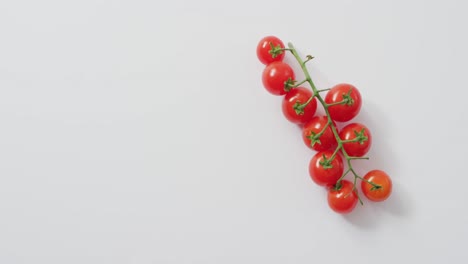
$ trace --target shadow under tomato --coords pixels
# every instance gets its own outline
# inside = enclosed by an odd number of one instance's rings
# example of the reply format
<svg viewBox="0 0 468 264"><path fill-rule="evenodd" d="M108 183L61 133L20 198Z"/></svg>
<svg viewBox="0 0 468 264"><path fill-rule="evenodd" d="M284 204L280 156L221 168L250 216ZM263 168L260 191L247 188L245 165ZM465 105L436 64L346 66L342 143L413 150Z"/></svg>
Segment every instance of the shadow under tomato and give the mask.
<svg viewBox="0 0 468 264"><path fill-rule="evenodd" d="M373 229L377 227L380 222L379 220L381 217L381 213L378 212L377 213L372 203L371 205L369 201L365 200L363 205L358 204L355 209L350 213L342 216L351 224L359 228L364 229Z"/></svg>
<svg viewBox="0 0 468 264"><path fill-rule="evenodd" d="M393 183L393 187L391 196L387 200L382 202L379 207L382 210L387 212L393 215L401 217L407 217L411 214L412 210L411 198L410 197L402 185L394 181Z"/></svg>
<svg viewBox="0 0 468 264"><path fill-rule="evenodd" d="M396 217L405 218L410 216L412 209L411 201L406 191L398 183L394 183L391 196L386 200L382 202L373 202L368 200L364 197L362 197L364 204L362 207L359 203L354 211L343 216L348 222L357 227L364 229L372 229L378 226L381 221L390 214Z"/></svg>

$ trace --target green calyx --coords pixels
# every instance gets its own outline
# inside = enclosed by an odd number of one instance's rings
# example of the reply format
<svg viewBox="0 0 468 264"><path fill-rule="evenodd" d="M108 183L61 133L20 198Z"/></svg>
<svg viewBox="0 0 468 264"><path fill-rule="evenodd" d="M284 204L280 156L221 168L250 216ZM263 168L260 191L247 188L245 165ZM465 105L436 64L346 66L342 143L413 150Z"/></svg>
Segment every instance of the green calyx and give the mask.
<svg viewBox="0 0 468 264"><path fill-rule="evenodd" d="M364 135L365 130L363 127L360 132L356 131L354 131L356 138L353 140L355 141L362 145L366 141L368 141L368 137Z"/></svg>
<svg viewBox="0 0 468 264"><path fill-rule="evenodd" d="M343 103L346 105L350 106L354 104L354 100L352 99L350 94L352 90L350 89L347 93L343 95Z"/></svg>
<svg viewBox="0 0 468 264"><path fill-rule="evenodd" d="M342 187L342 183L343 182L339 181L333 186L333 190L339 191Z"/></svg>
<svg viewBox="0 0 468 264"><path fill-rule="evenodd" d="M271 53L272 58L275 58L280 55L284 52L284 47L283 49L280 45L274 46L275 45L271 42L268 44L270 44L270 48L271 48L269 52L270 55Z"/></svg>
<svg viewBox="0 0 468 264"><path fill-rule="evenodd" d="M307 106L314 98L314 96L313 96L309 98L305 103L301 104L300 101L297 101L293 106L294 111L295 109L296 114L301 115L305 114L304 113L304 110Z"/></svg>
<svg viewBox="0 0 468 264"><path fill-rule="evenodd" d="M306 105L300 103L300 101L298 101L293 105L293 109L294 109L296 114L299 115L303 115L304 113L304 109Z"/></svg>
<svg viewBox="0 0 468 264"><path fill-rule="evenodd" d="M288 92L293 88L295 87L295 85L296 81L291 78L289 78L285 81L284 85L284 89L287 93Z"/></svg>
<svg viewBox="0 0 468 264"><path fill-rule="evenodd" d="M328 159L327 158L324 153L323 156L323 160L318 163L325 169L329 169L333 168L332 164L331 164L333 160L332 158Z"/></svg>
<svg viewBox="0 0 468 264"><path fill-rule="evenodd" d="M310 132L312 133L306 137L311 140L311 147L312 147L316 144L321 144L320 137L321 135L314 132Z"/></svg>

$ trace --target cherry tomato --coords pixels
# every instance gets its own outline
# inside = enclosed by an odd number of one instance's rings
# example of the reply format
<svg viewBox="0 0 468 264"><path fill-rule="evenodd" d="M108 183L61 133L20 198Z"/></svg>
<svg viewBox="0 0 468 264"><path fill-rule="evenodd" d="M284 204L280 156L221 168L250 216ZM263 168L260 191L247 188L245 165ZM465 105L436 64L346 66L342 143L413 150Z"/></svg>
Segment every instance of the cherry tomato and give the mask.
<svg viewBox="0 0 468 264"><path fill-rule="evenodd" d="M346 122L357 116L360 110L362 103L360 92L353 85L347 84L338 84L331 89L326 95L325 99L324 99L327 104L331 104L341 102L346 99L350 102L343 104L339 104L331 106L328 109L331 118L338 122Z"/></svg>
<svg viewBox="0 0 468 264"><path fill-rule="evenodd" d="M274 36L267 36L260 40L260 41L257 46L257 51L256 49L258 59L264 64L267 65L275 61L281 61L283 60L285 56L285 52L283 50L280 54L276 55L273 59L273 55L270 53L271 49L271 44L275 47L281 48L285 48L285 47L282 41L278 38Z"/></svg>
<svg viewBox="0 0 468 264"><path fill-rule="evenodd" d="M362 139L360 141L343 143L343 146L348 155L358 157L364 156L369 150L371 146L372 142L372 136L368 128L362 124L358 123L351 123L342 128L339 134L342 140L353 140L357 138L357 137Z"/></svg>
<svg viewBox="0 0 468 264"><path fill-rule="evenodd" d="M294 72L291 67L287 64L283 62L274 62L265 67L263 72L262 79L263 84L270 93L274 95L283 95L287 93L285 88L288 81L290 82L294 80L295 76Z"/></svg>
<svg viewBox="0 0 468 264"><path fill-rule="evenodd" d="M335 212L343 214L350 213L355 207L358 201L358 197L357 196L356 191L353 191L353 183L347 180L342 180L341 185L339 189L333 188L328 189L328 203L331 209Z"/></svg>
<svg viewBox="0 0 468 264"><path fill-rule="evenodd" d="M313 95L312 90L302 87L298 87L290 90L286 95L283 100L282 106L282 110L285 117L291 122L298 124L303 124L311 120L316 112L317 106L317 102L314 97L302 110L297 108L302 104L306 103Z"/></svg>
<svg viewBox="0 0 468 264"><path fill-rule="evenodd" d="M325 116L315 116L309 122L304 125L303 130L303 141L308 147L317 151L321 151L330 149L336 147L337 144L336 139L330 126L326 128L324 133L316 140L314 144L312 144L312 138L321 132L328 122L328 118Z"/></svg>
<svg viewBox="0 0 468 264"><path fill-rule="evenodd" d="M366 179L361 181L361 188L364 194L369 200L377 202L383 201L387 199L390 195L392 191L392 183L391 179L384 171L378 170L371 170L362 179ZM364 180L366 180L370 181L381 186L377 188Z"/></svg>
<svg viewBox="0 0 468 264"><path fill-rule="evenodd" d="M344 169L343 162L341 157L338 153L332 161L328 161L333 154L333 150L327 150L318 152L314 155L309 164L309 173L313 181L317 184L321 186L333 186L340 178L343 174ZM325 161L324 156L327 160L328 162Z"/></svg>

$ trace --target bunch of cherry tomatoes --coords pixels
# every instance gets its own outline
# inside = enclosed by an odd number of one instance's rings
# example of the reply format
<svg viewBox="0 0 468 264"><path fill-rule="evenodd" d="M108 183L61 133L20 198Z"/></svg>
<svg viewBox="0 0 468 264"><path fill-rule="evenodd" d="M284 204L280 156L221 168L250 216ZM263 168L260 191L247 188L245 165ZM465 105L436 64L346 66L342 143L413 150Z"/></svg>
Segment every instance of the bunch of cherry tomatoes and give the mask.
<svg viewBox="0 0 468 264"><path fill-rule="evenodd" d="M360 113L362 102L361 95L357 88L350 84L342 83L328 89L318 90L311 79L305 64L313 58L309 55L304 59L300 58L296 50L290 43L287 49L281 40L273 36L266 36L257 45L257 57L266 66L262 75L262 82L267 91L273 95L284 96L282 104L282 111L287 120L302 127L302 137L306 146L316 151L309 164L309 173L311 178L316 184L326 187L328 191L328 205L337 213L350 213L356 206L358 201L362 202L359 196L357 180L360 180L360 188L367 199L377 202L386 200L392 192L392 182L389 176L382 170L371 170L362 177L352 167L352 160L364 159L372 144L372 136L368 128L363 124L354 122L346 124L339 131L336 124L350 121ZM299 63L306 77L304 81L297 81L293 70L287 63L283 62L286 52L291 52ZM316 115L318 102L322 105L325 115ZM353 179L349 180L344 177L349 174L354 175ZM308 83L311 87L307 88L302 85ZM326 92L325 98L320 94Z"/></svg>

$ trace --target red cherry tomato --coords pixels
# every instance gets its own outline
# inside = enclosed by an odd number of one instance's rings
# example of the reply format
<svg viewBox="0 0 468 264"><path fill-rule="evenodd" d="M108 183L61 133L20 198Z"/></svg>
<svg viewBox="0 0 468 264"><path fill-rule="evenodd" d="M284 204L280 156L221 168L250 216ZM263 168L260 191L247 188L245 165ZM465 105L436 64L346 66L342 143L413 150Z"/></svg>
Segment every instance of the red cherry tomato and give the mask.
<svg viewBox="0 0 468 264"><path fill-rule="evenodd" d="M371 170L362 178L366 179L361 181L361 188L364 194L369 200L377 202L383 201L387 199L390 195L392 191L392 183L391 179L384 171L378 170ZM364 180L370 181L380 186L379 188L375 188L374 186Z"/></svg>
<svg viewBox="0 0 468 264"><path fill-rule="evenodd" d="M340 189L332 188L328 189L328 203L331 209L337 213L346 214L351 212L355 207L358 201L358 197L357 196L356 191L353 191L353 183L347 180L342 180Z"/></svg>
<svg viewBox="0 0 468 264"><path fill-rule="evenodd" d="M330 126L326 127L325 131L318 139L313 145L312 143L312 139L315 135L319 134L328 122L328 118L325 116L315 116L307 123L305 125L303 129L303 141L308 147L317 151L321 151L330 149L336 147L337 144L336 139Z"/></svg>
<svg viewBox="0 0 468 264"><path fill-rule="evenodd" d="M343 174L344 170L343 162L341 156L337 154L332 161L328 161L333 154L333 151L329 150L318 152L314 155L309 164L309 173L313 181L317 184L321 186L333 186L340 178ZM324 156L327 160L328 162L325 161Z"/></svg>
<svg viewBox="0 0 468 264"><path fill-rule="evenodd" d="M307 102L313 95L312 90L302 87L298 87L290 90L286 95L283 100L282 106L282 110L285 117L291 122L298 124L303 124L311 120L316 112L317 106L317 102L314 97L302 110L297 108L298 106Z"/></svg>
<svg viewBox="0 0 468 264"><path fill-rule="evenodd" d="M338 84L331 89L326 95L325 99L324 99L327 104L331 104L341 102L348 97L349 102L345 104L339 104L331 106L328 109L330 116L334 121L341 122L346 122L357 116L360 110L362 103L360 92L353 85L347 84Z"/></svg>
<svg viewBox="0 0 468 264"><path fill-rule="evenodd" d="M262 81L264 86L271 94L276 95L283 95L287 93L285 88L288 81L292 81L296 78L294 72L291 67L287 64L283 62L273 62L264 69L262 77Z"/></svg>
<svg viewBox="0 0 468 264"><path fill-rule="evenodd" d="M281 61L283 60L285 56L285 52L283 50L280 54L276 55L273 59L273 55L270 53L271 49L271 43L274 47L281 48L285 48L285 47L282 41L278 38L274 36L267 36L260 40L260 41L257 46L257 51L256 49L258 59L264 64L267 65L275 61Z"/></svg>
<svg viewBox="0 0 468 264"><path fill-rule="evenodd" d="M369 150L371 146L372 142L372 136L368 128L362 124L358 123L351 123L342 128L339 134L342 140L353 140L357 137L361 138L360 142L356 141L357 142L351 142L343 143L343 146L348 155L358 157L364 156Z"/></svg>

